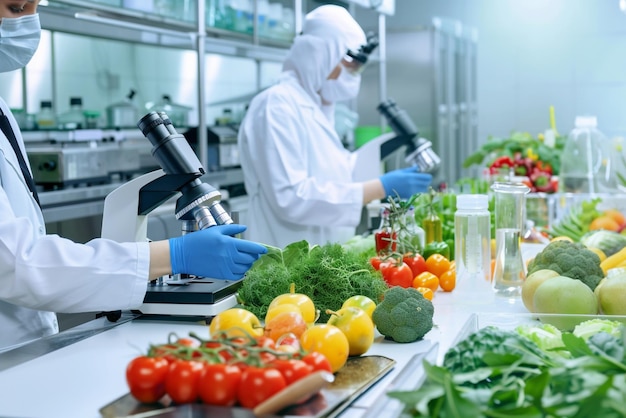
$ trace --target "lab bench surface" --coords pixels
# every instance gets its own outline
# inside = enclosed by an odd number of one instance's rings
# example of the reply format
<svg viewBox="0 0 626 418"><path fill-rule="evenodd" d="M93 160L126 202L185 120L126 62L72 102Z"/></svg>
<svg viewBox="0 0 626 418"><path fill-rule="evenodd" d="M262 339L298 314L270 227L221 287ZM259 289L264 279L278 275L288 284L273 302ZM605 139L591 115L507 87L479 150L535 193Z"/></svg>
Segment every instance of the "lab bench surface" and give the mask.
<svg viewBox="0 0 626 418"><path fill-rule="evenodd" d="M109 322L104 318L99 318L82 325L7 352L0 354L0 391L3 395L0 404L0 416L39 418L50 417L81 418L100 417L99 409L126 394L128 390L125 378L125 368L132 358L143 353L151 343L165 342L171 332L179 336L186 336L192 331L201 336L208 336L208 325L198 322L152 320L127 313L116 323ZM461 302L451 293L437 292L434 299L435 311L434 321L435 327L421 340L413 343L401 344L388 341L378 334L375 342L366 355L381 355L396 360L394 369L352 403L340 416L344 418L363 417L415 355L426 352L438 344L437 361L441 361L445 352L453 343L472 313L521 313L526 312L520 299L495 299L489 302L472 300Z"/></svg>

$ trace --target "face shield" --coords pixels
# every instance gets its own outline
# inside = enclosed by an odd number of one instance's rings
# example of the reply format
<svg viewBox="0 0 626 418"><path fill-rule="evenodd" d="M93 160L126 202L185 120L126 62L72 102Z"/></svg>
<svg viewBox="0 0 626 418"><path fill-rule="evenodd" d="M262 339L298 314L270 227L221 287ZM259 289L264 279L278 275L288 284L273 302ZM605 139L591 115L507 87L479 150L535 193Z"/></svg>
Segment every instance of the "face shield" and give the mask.
<svg viewBox="0 0 626 418"><path fill-rule="evenodd" d="M378 36L370 32L367 35L367 42L365 45L361 45L359 49L355 51L349 49L342 59L341 62L342 68L353 75L358 75L363 71L368 61L370 54L376 49L379 44Z"/></svg>

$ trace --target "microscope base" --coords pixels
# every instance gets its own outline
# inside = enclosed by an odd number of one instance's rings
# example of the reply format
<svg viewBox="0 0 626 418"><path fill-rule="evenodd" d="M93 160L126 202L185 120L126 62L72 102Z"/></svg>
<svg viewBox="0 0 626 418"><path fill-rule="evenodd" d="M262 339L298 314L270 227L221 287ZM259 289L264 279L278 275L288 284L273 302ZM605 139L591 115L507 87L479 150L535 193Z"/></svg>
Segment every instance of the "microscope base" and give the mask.
<svg viewBox="0 0 626 418"><path fill-rule="evenodd" d="M233 307L237 304L236 291L242 285L242 280L234 281L216 280L203 278L199 278L180 285L171 285L165 284L149 286L143 303L137 310L146 315L161 315L207 317L212 317L225 310Z"/></svg>

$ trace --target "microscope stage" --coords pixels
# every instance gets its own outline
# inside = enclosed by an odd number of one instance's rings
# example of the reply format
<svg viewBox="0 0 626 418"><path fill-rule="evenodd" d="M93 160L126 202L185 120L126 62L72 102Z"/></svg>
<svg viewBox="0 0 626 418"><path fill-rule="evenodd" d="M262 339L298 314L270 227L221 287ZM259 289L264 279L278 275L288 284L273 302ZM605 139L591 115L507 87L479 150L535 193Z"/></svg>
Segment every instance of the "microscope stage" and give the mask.
<svg viewBox="0 0 626 418"><path fill-rule="evenodd" d="M236 305L236 292L242 284L242 279L234 281L205 278L197 278L177 284L171 284L149 285L143 304L138 310L146 314L197 316L213 316Z"/></svg>

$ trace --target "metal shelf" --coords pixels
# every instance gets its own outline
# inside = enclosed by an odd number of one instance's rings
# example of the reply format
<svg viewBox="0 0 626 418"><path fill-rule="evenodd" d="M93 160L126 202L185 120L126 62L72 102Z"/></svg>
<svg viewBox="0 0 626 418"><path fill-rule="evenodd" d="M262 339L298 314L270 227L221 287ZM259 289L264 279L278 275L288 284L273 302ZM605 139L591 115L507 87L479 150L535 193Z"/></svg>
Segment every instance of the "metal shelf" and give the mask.
<svg viewBox="0 0 626 418"><path fill-rule="evenodd" d="M196 49L198 32L195 22L186 22L126 9L113 8L101 5L70 0L62 0L40 7L39 11L43 29L128 42L155 45L185 49ZM256 42L254 36L212 28L206 28L205 53L209 53L274 61L283 61L290 43L275 40L266 40L261 39Z"/></svg>

